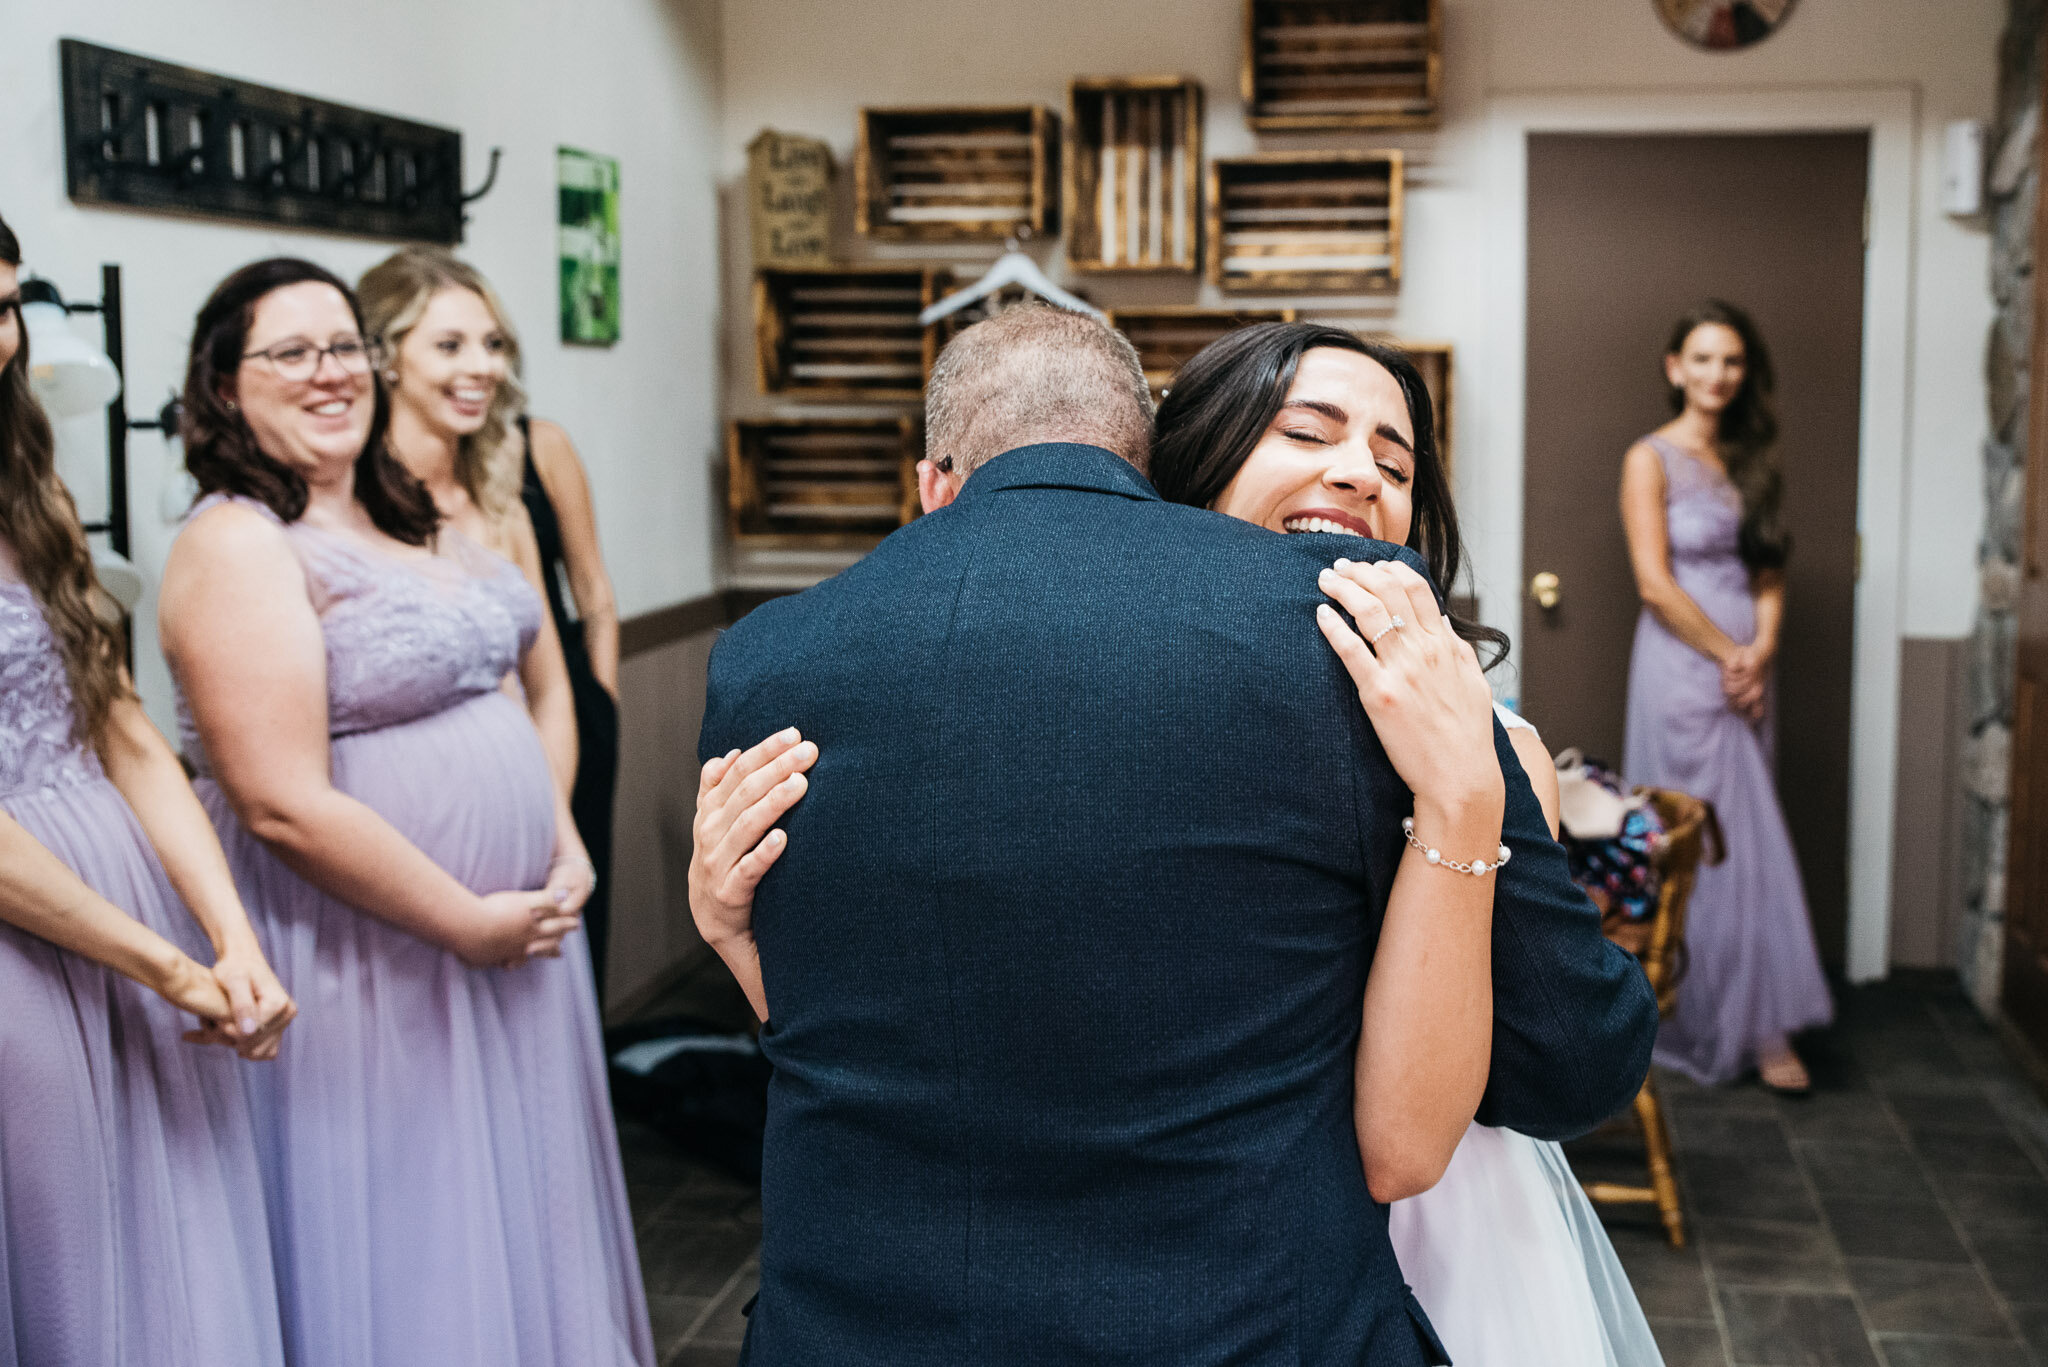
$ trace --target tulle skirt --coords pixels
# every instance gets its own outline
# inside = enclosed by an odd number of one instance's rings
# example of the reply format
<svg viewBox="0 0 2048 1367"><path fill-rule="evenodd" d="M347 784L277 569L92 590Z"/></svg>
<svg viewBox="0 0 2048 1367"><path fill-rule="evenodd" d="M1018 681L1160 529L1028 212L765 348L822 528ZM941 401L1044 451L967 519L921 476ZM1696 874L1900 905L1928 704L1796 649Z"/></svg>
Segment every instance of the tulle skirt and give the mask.
<svg viewBox="0 0 2048 1367"><path fill-rule="evenodd" d="M1399 1264L1457 1367L1662 1367L1662 1360L1637 1299L1598 1219L1556 1144L1474 1123L1461 1141L1443 1178L1428 1192L1390 1206L1389 1229Z"/></svg>
<svg viewBox="0 0 2048 1367"><path fill-rule="evenodd" d="M605 1077L598 1010L583 936L570 936L562 958L480 970L327 894L298 877L239 825L215 784L199 783L275 969L302 1008L277 1067L250 1075L289 1349L297 1367L646 1367L654 1356ZM537 735L522 709L494 691L414 721L332 740L331 773L336 787L369 805L456 879L479 893L542 887L553 844L553 788Z"/></svg>
<svg viewBox="0 0 2048 1367"><path fill-rule="evenodd" d="M105 969L10 927L0 925L0 1367L217 1367L222 1364L280 1367L283 1354L255 1142L239 1073L275 1067L243 1063L223 1047L187 1045L180 1036L195 1024L153 993ZM105 778L11 795L0 807L111 902L207 964L213 956L119 792Z"/></svg>

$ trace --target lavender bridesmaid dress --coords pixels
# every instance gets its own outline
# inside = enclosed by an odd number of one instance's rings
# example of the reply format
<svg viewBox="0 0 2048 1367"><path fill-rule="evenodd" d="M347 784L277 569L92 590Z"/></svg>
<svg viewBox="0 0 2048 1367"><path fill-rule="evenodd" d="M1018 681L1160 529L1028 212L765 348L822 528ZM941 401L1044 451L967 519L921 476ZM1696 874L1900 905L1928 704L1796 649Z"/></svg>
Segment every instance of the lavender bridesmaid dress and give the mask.
<svg viewBox="0 0 2048 1367"><path fill-rule="evenodd" d="M306 883L242 826L206 769L204 749L184 712L188 756L273 965L302 1008L276 1068L249 1073L289 1350L295 1367L651 1367L653 1350L605 1077L598 1011L583 936L570 936L561 958L481 970ZM446 531L441 555L406 559L301 523L284 526L303 567L326 644L333 785L373 809L450 874L479 893L542 887L554 842L554 789L539 738L523 707L498 687L539 631L541 602L512 564Z"/></svg>
<svg viewBox="0 0 2048 1367"><path fill-rule="evenodd" d="M1794 852L1773 779L1774 725L1770 712L1754 725L1727 706L1716 662L1679 640L1646 607L1639 618L1630 666L1624 769L1630 782L1682 790L1713 803L1726 838L1726 862L1701 868L1691 899L1686 934L1687 967L1674 1014L1661 1028L1654 1061L1708 1085L1730 1081L1756 1063L1760 1048L1797 1031L1828 1023L1832 1014ZM1749 643L1757 630L1748 572L1738 555L1740 496L1727 477L1654 434L1646 439L1664 462L1671 566L1678 584L1735 643Z"/></svg>
<svg viewBox="0 0 2048 1367"><path fill-rule="evenodd" d="M284 1360L255 1143L238 1072L273 1066L242 1064L224 1048L182 1042L191 1020L141 986L11 926L0 925L0 1367L215 1367L220 1363L278 1367ZM73 700L64 665L37 598L21 582L0 581L0 808L104 897L205 963L213 957L131 811L90 748L73 739Z"/></svg>

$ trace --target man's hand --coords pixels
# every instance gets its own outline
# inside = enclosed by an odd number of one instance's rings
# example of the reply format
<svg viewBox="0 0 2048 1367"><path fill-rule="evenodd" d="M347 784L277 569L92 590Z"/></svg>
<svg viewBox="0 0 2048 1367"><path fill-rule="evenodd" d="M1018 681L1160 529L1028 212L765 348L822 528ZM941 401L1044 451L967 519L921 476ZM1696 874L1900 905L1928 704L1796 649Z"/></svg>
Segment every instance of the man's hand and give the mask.
<svg viewBox="0 0 2048 1367"><path fill-rule="evenodd" d="M786 847L786 835L774 826L807 791L806 772L818 759L818 748L791 727L744 751L735 751L706 763L701 774L689 878L689 902L698 932L730 968L761 1020L769 1016L752 928L754 889Z"/></svg>

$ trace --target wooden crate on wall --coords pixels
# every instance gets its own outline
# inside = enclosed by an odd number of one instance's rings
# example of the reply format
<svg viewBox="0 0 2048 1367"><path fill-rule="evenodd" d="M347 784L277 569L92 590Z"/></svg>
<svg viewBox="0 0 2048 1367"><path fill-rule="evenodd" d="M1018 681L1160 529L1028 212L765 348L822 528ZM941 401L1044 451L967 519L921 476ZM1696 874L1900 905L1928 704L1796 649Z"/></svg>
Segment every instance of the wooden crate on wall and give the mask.
<svg viewBox="0 0 2048 1367"><path fill-rule="evenodd" d="M864 235L887 240L1001 240L1024 229L1038 238L1057 231L1058 119L1038 105L989 107L863 108L860 113L855 169L856 229Z"/></svg>
<svg viewBox="0 0 2048 1367"><path fill-rule="evenodd" d="M1413 359L1432 398L1439 452L1448 480L1452 467L1452 415L1453 347L1451 343L1423 341L1368 334L1402 349Z"/></svg>
<svg viewBox="0 0 2048 1367"><path fill-rule="evenodd" d="M1365 152L1287 152L1214 160L1209 167L1207 256L1209 280L1226 291L1267 293L1391 291L1399 285L1403 207L1403 159L1400 150Z"/></svg>
<svg viewBox="0 0 2048 1367"><path fill-rule="evenodd" d="M1259 130L1432 127L1437 123L1442 77L1442 0L1246 0L1247 39L1242 82L1250 126Z"/></svg>
<svg viewBox="0 0 2048 1367"><path fill-rule="evenodd" d="M905 415L879 417L736 419L728 433L728 502L731 532L737 543L756 548L866 549L917 514L915 424Z"/></svg>
<svg viewBox="0 0 2048 1367"><path fill-rule="evenodd" d="M1257 322L1295 322L1296 311L1290 308L1266 309L1243 309L1184 307L1142 307L1111 310L1110 324L1122 331L1138 351L1155 399L1161 396L1179 368L1206 346L1236 328Z"/></svg>
<svg viewBox="0 0 2048 1367"><path fill-rule="evenodd" d="M757 386L761 392L830 401L918 401L935 352L935 334L919 322L919 314L949 287L950 275L946 268L909 264L844 266L813 269L764 269L756 275L753 292Z"/></svg>
<svg viewBox="0 0 2048 1367"><path fill-rule="evenodd" d="M1199 269L1202 95L1200 83L1177 75L1078 79L1070 84L1064 169L1064 211L1069 265L1079 271L1194 272Z"/></svg>

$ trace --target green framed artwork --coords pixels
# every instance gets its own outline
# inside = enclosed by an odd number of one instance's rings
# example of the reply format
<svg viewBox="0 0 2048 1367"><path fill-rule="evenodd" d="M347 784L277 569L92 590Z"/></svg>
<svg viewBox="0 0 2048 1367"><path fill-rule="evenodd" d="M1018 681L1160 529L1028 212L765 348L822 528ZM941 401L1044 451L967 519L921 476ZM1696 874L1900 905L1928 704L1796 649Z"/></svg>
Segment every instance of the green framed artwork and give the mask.
<svg viewBox="0 0 2048 1367"><path fill-rule="evenodd" d="M619 164L616 159L566 147L557 148L561 339L567 343L610 345L620 337L620 295Z"/></svg>

